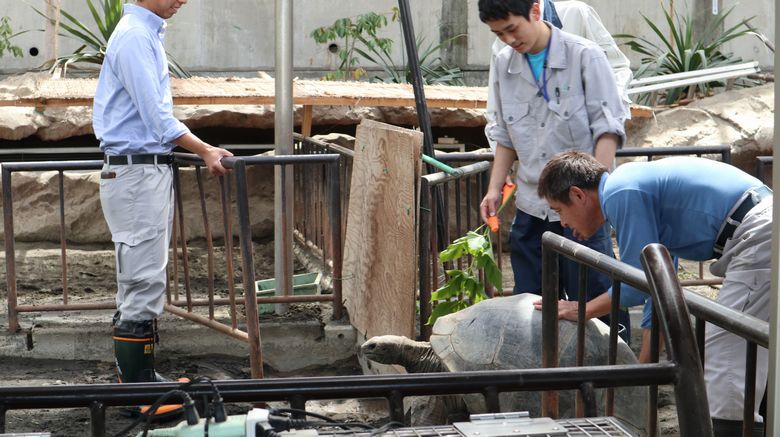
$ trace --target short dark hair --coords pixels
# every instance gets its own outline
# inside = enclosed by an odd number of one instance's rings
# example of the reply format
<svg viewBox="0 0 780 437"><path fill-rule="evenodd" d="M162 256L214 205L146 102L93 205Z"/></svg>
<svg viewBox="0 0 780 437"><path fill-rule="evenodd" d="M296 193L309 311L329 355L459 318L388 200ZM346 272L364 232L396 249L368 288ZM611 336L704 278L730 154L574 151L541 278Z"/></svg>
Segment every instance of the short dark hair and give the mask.
<svg viewBox="0 0 780 437"><path fill-rule="evenodd" d="M498 20L502 20L508 18L510 14L517 16L522 16L529 20L531 7L538 0L479 0L478 7L480 20L485 23L489 21Z"/></svg>
<svg viewBox="0 0 780 437"><path fill-rule="evenodd" d="M569 151L556 154L545 166L539 178L537 192L540 197L567 205L571 203L569 195L569 191L572 185L584 190L598 189L602 175L608 170L592 156L583 152Z"/></svg>

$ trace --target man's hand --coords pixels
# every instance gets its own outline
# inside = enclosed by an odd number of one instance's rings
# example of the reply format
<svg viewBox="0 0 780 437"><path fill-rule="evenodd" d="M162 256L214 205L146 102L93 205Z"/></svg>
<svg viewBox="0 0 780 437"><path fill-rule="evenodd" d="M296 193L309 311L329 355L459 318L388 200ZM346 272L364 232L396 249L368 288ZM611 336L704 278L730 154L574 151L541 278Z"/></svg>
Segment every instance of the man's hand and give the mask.
<svg viewBox="0 0 780 437"><path fill-rule="evenodd" d="M559 300L558 305L558 319L568 320L577 322L578 318L578 302L575 301ZM542 300L540 299L533 303L535 310L542 310Z"/></svg>
<svg viewBox="0 0 780 437"><path fill-rule="evenodd" d="M495 216L501 201L501 190L489 190L485 196L480 204L480 214L483 222L488 223L488 218Z"/></svg>
<svg viewBox="0 0 780 437"><path fill-rule="evenodd" d="M231 152L223 148L208 146L200 155L201 159L203 159L209 170L214 176L222 176L227 174L231 171L224 167L221 162L221 158L234 156Z"/></svg>

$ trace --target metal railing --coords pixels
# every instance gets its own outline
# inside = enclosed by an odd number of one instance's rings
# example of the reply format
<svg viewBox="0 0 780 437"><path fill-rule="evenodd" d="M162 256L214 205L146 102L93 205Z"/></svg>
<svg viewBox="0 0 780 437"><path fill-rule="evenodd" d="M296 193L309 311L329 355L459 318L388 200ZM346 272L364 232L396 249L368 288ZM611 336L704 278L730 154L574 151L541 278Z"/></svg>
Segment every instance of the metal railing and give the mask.
<svg viewBox="0 0 780 437"><path fill-rule="evenodd" d="M592 388L609 388L671 383L676 377L676 366L670 363L600 366L442 373L265 379L213 381L225 402L262 402L283 401L289 403L291 407L304 410L307 401L333 399L386 398L389 417L392 421L404 422L403 399L412 396L479 394L484 397L489 412L497 413L501 411L500 393L520 391L565 390L581 390L588 391ZM106 412L107 407L151 404L170 391L179 387L178 383L135 383L131 384L97 384L37 387L0 387L0 433L4 432L6 411L20 409L59 408L86 408L90 410L92 436L99 437L105 436ZM186 390L195 399L209 398L214 394L210 384L197 383Z"/></svg>
<svg viewBox="0 0 780 437"><path fill-rule="evenodd" d="M690 315L694 317L695 329L695 339L688 340L687 330L691 328L687 314L680 313L676 316L667 314L660 324L655 314L651 331L651 360L658 362L659 324L664 332L668 359L673 362L692 360L691 354L698 352L697 361L704 362L704 340L705 322L709 322L745 339L747 343L743 430L752 430L754 421L757 346L768 348L769 327L767 322L727 307L691 291L683 290L683 297ZM564 256L580 264L580 276L584 275L588 267L613 277L611 315L609 364L614 364L616 355L617 325L615 316L618 310L620 297L620 285L624 283L647 293L651 293L651 282L640 270L560 236L547 232L542 238L543 262L543 335L544 341L543 360L544 366L557 366L557 317L558 283L557 278L558 256ZM643 261L648 275L656 275L657 293L669 288L681 287L670 282L668 270L673 268L660 261L657 245L651 245L652 260L644 261L648 254L643 252ZM689 419L708 412L708 408L699 406L687 412L679 409L697 405L678 398L678 416ZM648 426L655 426L657 418L657 387L651 386L650 391L652 417L648 418ZM580 296L578 330L584 329L584 296ZM683 390L706 399L706 393L694 386ZM657 296L654 296L654 314L658 313L659 305ZM681 435L701 435L696 432L684 433L681 421ZM578 340L578 356L583 345ZM608 394L608 402L615 398Z"/></svg>
<svg viewBox="0 0 780 437"><path fill-rule="evenodd" d="M483 395L488 412L501 412L501 393L522 391L576 390L582 393L588 417L593 417L597 408L593 394L594 389L675 384L681 435L701 435L709 429L705 395L701 395L703 383L697 354L675 354L670 362L660 363L618 365L592 366L468 372L300 378L287 378L268 380L214 381L225 402L261 402L284 401L294 408L305 409L307 401L325 399L386 398L390 420L402 421L404 416L403 399L410 396L473 394ZM113 406L148 405L181 385L176 383L141 383L137 384L105 384L35 387L0 387L0 432L4 432L6 412L16 409L49 408L86 408L90 410L92 436L105 436L106 409ZM658 300L667 336L674 339L668 351L695 350L691 326L683 321L687 319L679 288L657 287ZM198 382L187 389L191 396L199 399L213 397L212 385ZM627 269L623 266L615 269L630 284L640 281L641 272L633 268ZM669 269L662 271L673 278L674 272ZM565 244L577 245L564 239ZM595 252L596 257L604 256Z"/></svg>
<svg viewBox="0 0 780 437"><path fill-rule="evenodd" d="M543 367L558 367L558 268L559 256L564 256L580 264L580 277L586 276L587 266L613 278L611 309L610 340L608 359L608 365L615 365L617 354L617 316L620 298L620 284L625 283L648 293L647 279L640 270L553 233L547 231L542 237L542 285ZM701 435L694 431L703 429L704 424L710 421L708 408L700 408L699 403L687 404L677 402L678 417L685 417L696 423L700 423L702 427L683 428L683 422L680 428L681 435ZM579 304L579 315L577 325L577 364L581 364L584 353L585 307L585 293L580 293ZM649 435L657 435L657 385L651 385L649 391L649 409L646 427ZM702 393L703 388L703 378L698 388L699 380L689 380L666 381L675 384L675 394L679 402L681 393L687 392ZM557 416L557 394L553 392L543 393L543 415ZM682 324L689 330L680 329L670 334L684 339L687 348L695 351L696 343L690 324ZM695 354L696 362L676 363L671 357L677 357L675 349L667 347L670 358L675 367L685 364L690 372L692 366L702 369ZM608 390L606 398L606 411L613 411L614 395L613 390ZM658 363L657 346L653 356L654 362ZM654 323L653 329L654 336L658 331L658 323ZM667 315L667 321L680 315ZM660 308L663 312L670 309ZM673 373L678 374L678 368Z"/></svg>
<svg viewBox="0 0 780 437"><path fill-rule="evenodd" d="M756 156L756 177L760 180L765 184L770 187L772 186L771 176L767 175L767 168L773 171L773 156Z"/></svg>
<svg viewBox="0 0 780 437"><path fill-rule="evenodd" d="M421 178L420 193L419 251L418 266L420 310L420 331L422 339L427 340L431 333L431 326L426 324L431 314L431 292L439 287L440 279L440 266L438 254L443 247L442 243L447 244L450 240L450 224L448 219L443 229L439 229L436 218L438 214L433 190L441 190L444 199L445 217L450 218L450 202L454 203L454 233L459 236L466 230L472 229L481 223L478 205L487 187L487 178L490 167L489 162L483 161L461 167L458 175L449 175L443 172L425 175ZM485 290L491 295L493 291ZM439 240L441 234L443 242ZM458 268L464 267L459 264Z"/></svg>
<svg viewBox="0 0 780 437"><path fill-rule="evenodd" d="M219 177L219 194L223 226L227 298L216 298L215 293L214 250L211 225L208 218L208 204L201 173L202 161L194 155L176 153L173 169L176 208L171 243L174 255L171 259L165 306L166 311L216 330L229 336L250 343L250 363L253 377L263 377L257 304L264 303L319 302L328 301L333 303L333 319L341 319L343 312L341 293L341 243L342 227L334 224L341 223L340 180L340 155L330 154L223 158L223 165L233 170L231 177ZM4 163L2 167L3 202L9 332L17 332L20 328L18 314L35 312L115 309L115 302L72 303L69 298L67 264L67 237L65 227L65 209L64 172L101 169L102 161L72 161L65 162ZM248 196L247 167L272 167L278 165L302 165L320 167L316 188L309 185L311 197L303 197L302 210L310 211L303 225L319 224L311 233L322 236L320 250L324 265L329 265L333 275L332 294L308 296L292 296L288 295L257 298L255 287L255 270ZM62 280L62 303L39 305L20 304L18 300L13 213L13 173L23 171L43 171L48 170L59 171L59 210ZM180 187L181 176L180 167L194 167L208 255L207 291L197 290L192 286L185 221L188 211L184 210ZM240 250L244 310L246 333L238 327L236 287L234 283L233 234L238 234ZM216 321L214 310L217 305L229 305L230 325ZM181 299L179 293L179 251L185 299ZM236 206L238 227L237 232L233 232L233 202ZM194 307L208 306L208 316L195 313ZM321 204L318 208L309 208L306 202L314 199ZM233 185L236 192L233 200Z"/></svg>

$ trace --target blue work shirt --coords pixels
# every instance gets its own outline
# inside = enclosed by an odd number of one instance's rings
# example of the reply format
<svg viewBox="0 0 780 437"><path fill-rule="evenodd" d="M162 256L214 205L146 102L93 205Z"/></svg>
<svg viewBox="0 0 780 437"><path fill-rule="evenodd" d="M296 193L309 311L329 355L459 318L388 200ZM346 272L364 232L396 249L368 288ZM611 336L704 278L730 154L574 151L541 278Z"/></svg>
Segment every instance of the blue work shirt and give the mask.
<svg viewBox="0 0 780 437"><path fill-rule="evenodd" d="M641 269L640 256L641 250L649 243L662 243L673 256L695 261L704 261L713 258L713 248L720 229L729 212L746 190L763 185L759 180L728 164L703 158L683 157L674 157L650 162L634 162L621 165L610 175L605 173L600 181L599 197L604 217L616 231L621 261ZM621 288L620 302L623 307L645 304L642 327L650 327L651 301L648 295L624 284Z"/></svg>
<svg viewBox="0 0 780 437"><path fill-rule="evenodd" d="M110 155L142 154L169 154L175 146L170 142L190 132L188 128L173 116L173 106L166 53L163 46L166 24L164 20L147 9L131 4L125 4L123 16L110 37L98 82L93 109L93 128L103 153Z"/></svg>

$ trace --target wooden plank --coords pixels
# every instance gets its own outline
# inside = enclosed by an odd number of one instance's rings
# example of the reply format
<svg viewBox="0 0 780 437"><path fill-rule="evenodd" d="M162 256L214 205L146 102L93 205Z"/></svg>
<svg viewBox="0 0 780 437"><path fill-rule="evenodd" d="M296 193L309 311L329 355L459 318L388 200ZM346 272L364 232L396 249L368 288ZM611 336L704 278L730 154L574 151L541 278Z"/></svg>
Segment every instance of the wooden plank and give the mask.
<svg viewBox="0 0 780 437"><path fill-rule="evenodd" d="M299 80L293 82L293 100L295 104L312 105L393 106L415 106L414 94L410 84L379 84L364 82L339 82ZM199 78L171 79L172 96L176 105L240 104L271 105L275 103L275 88L273 80L254 78ZM54 79L37 77L25 83L23 79L12 77L12 82L0 83L0 106L91 106L97 84L97 79ZM483 87L437 86L425 87L429 107L484 108L486 104L487 89Z"/></svg>
<svg viewBox="0 0 780 437"><path fill-rule="evenodd" d="M422 133L364 119L357 129L349 204L345 242L343 270L343 298L352 324L366 338L378 335L402 335L413 338L415 325L416 274L415 191L422 147Z"/></svg>

